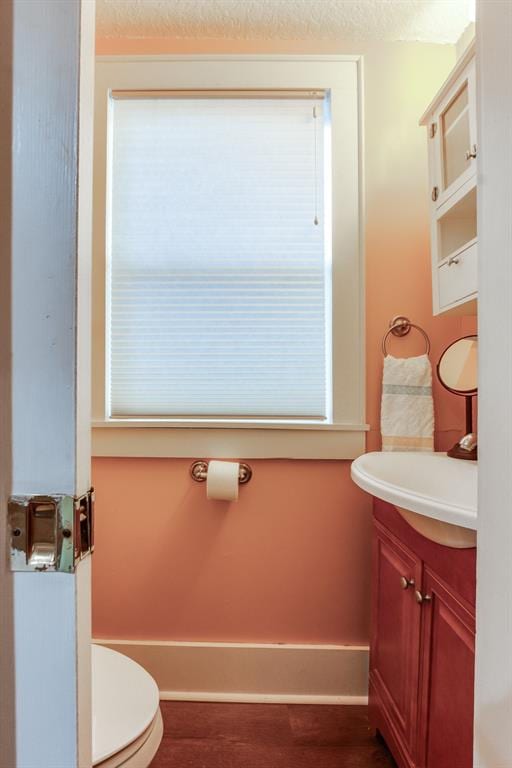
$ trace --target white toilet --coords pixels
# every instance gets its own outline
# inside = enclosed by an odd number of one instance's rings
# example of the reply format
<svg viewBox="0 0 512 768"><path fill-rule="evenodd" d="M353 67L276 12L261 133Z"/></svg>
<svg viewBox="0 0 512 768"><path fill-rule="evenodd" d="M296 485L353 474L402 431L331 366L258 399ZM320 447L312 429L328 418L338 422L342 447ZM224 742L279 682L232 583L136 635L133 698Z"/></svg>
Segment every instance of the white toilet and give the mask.
<svg viewBox="0 0 512 768"><path fill-rule="evenodd" d="M98 768L148 768L160 744L163 733L163 726L159 703L159 692L156 684L151 675L138 664L129 658L103 646L92 645L93 767Z"/></svg>

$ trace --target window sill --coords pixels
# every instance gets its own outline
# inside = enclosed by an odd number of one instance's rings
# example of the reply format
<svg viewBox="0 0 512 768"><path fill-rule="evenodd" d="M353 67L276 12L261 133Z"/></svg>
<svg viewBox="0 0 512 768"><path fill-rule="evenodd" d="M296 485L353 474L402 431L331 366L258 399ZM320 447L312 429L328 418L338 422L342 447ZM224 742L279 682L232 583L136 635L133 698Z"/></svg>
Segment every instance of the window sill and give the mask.
<svg viewBox="0 0 512 768"><path fill-rule="evenodd" d="M191 422L145 421L127 421L111 420L94 422L92 430L92 455L99 457L162 457L185 458L213 457L221 459L231 458L322 459L354 459L365 451L365 435L368 425L324 424L308 422L212 422L208 424Z"/></svg>

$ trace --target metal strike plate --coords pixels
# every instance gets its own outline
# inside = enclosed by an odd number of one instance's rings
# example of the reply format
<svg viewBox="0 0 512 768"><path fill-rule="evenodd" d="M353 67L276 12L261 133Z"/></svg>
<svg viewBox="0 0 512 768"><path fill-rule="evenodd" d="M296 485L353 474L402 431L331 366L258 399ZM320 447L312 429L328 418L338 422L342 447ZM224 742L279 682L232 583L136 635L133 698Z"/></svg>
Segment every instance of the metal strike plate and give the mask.
<svg viewBox="0 0 512 768"><path fill-rule="evenodd" d="M8 531L10 567L12 571L54 571L73 574L77 563L93 550L94 517L93 513L94 501L93 488L87 493L80 497L75 497L59 494L53 495L11 496L8 503Z"/></svg>

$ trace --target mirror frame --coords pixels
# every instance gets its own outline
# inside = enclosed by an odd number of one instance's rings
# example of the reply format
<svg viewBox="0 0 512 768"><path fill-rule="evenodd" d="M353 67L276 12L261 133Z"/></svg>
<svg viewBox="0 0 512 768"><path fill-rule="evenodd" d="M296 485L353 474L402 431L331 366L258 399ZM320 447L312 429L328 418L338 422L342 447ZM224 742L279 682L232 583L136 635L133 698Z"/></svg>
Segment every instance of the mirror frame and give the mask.
<svg viewBox="0 0 512 768"><path fill-rule="evenodd" d="M478 386L471 390L460 390L454 389L445 384L440 373L440 368L441 362L446 352L454 345L460 341L466 339L478 339L478 334L471 334L458 338L451 342L443 351L440 356L436 366L436 372L438 380L445 389L455 395L466 397L472 397L478 394Z"/></svg>

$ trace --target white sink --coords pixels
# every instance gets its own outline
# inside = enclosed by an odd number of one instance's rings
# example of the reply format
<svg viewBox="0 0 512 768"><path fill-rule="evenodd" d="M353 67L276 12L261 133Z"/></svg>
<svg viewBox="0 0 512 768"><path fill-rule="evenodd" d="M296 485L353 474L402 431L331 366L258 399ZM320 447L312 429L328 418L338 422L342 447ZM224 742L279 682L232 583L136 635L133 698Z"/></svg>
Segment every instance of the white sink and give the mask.
<svg viewBox="0 0 512 768"><path fill-rule="evenodd" d="M461 548L475 546L477 521L477 467L476 462L453 459L442 453L386 452L373 452L362 455L351 464L351 477L357 485L374 496L394 505L411 526L428 538L444 545Z"/></svg>

